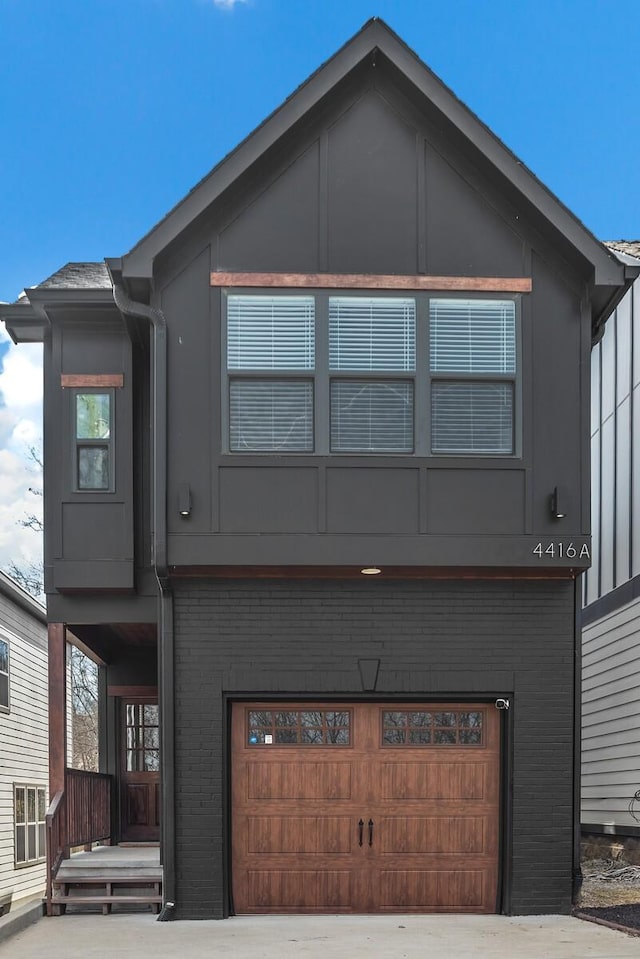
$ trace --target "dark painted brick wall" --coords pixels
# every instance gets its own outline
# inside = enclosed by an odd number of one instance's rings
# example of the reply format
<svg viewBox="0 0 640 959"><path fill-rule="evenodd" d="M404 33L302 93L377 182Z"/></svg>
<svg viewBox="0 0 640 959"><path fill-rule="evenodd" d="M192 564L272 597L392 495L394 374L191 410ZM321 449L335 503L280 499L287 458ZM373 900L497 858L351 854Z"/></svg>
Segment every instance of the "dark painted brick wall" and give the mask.
<svg viewBox="0 0 640 959"><path fill-rule="evenodd" d="M573 682L574 607L572 582L326 581L183 581L175 586L176 663L176 766L177 912L182 918L222 917L224 910L224 791L226 787L223 697L301 694L363 696L357 659L380 658L377 696L409 695L414 698L511 695L513 730L513 828L508 868L511 872L511 896L504 909L511 914L568 913L571 901Z"/></svg>

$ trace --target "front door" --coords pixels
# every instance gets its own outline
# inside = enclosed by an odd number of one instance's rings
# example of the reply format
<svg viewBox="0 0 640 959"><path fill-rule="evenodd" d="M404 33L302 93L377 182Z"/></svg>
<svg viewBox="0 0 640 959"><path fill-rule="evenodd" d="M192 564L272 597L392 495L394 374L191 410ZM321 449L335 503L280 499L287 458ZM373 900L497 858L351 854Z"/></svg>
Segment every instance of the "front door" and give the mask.
<svg viewBox="0 0 640 959"><path fill-rule="evenodd" d="M149 698L121 699L122 736L121 741L121 842L150 842L159 840L160 786L159 716L157 700Z"/></svg>
<svg viewBox="0 0 640 959"><path fill-rule="evenodd" d="M234 706L232 729L233 902L236 913L301 912L461 912L488 913L496 911L499 808L499 723L496 708L486 704L365 704L325 705L260 703Z"/></svg>

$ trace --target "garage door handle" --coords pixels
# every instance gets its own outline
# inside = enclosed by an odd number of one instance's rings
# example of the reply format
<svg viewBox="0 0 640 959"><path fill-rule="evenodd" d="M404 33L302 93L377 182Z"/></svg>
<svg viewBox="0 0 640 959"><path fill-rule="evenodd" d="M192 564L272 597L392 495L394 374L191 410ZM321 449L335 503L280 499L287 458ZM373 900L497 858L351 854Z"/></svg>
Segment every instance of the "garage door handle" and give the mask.
<svg viewBox="0 0 640 959"><path fill-rule="evenodd" d="M371 818L368 822L369 836L369 846L372 846L373 842L373 831L374 823L372 819Z"/></svg>
<svg viewBox="0 0 640 959"><path fill-rule="evenodd" d="M358 823L359 837L359 846L363 846L363 834L364 822L361 818Z"/></svg>

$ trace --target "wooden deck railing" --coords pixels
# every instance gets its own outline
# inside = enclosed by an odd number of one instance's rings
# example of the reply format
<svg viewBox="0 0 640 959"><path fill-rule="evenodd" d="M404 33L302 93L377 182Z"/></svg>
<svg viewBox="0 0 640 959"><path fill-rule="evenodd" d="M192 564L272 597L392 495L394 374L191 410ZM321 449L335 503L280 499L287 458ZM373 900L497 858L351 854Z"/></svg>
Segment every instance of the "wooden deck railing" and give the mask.
<svg viewBox="0 0 640 959"><path fill-rule="evenodd" d="M111 790L111 776L103 774L74 769L67 769L65 778L66 782L67 810L67 846L72 847L89 844L110 838L111 824L111 810L110 806Z"/></svg>
<svg viewBox="0 0 640 959"><path fill-rule="evenodd" d="M46 900L47 915L52 916L52 882L63 859L68 855L68 851L65 847L66 815L66 806L65 793L61 790L56 794L51 803L45 817L46 827L46 890L45 894Z"/></svg>
<svg viewBox="0 0 640 959"><path fill-rule="evenodd" d="M53 799L46 814L46 838L47 868L46 891L47 914L52 916L52 884L62 861L69 856L71 847L82 846L90 848L93 842L110 840L111 824L111 775L66 768L65 773L65 789L58 792Z"/></svg>

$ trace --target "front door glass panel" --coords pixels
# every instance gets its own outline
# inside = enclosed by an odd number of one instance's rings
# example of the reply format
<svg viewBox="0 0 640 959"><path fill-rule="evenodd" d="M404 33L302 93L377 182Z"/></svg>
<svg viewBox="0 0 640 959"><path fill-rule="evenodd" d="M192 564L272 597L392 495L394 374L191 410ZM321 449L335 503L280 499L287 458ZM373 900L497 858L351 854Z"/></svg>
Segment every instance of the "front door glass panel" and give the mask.
<svg viewBox="0 0 640 959"><path fill-rule="evenodd" d="M126 771L131 772L157 772L160 766L159 755L159 723L158 706L154 704L145 704L127 703L126 708Z"/></svg>

